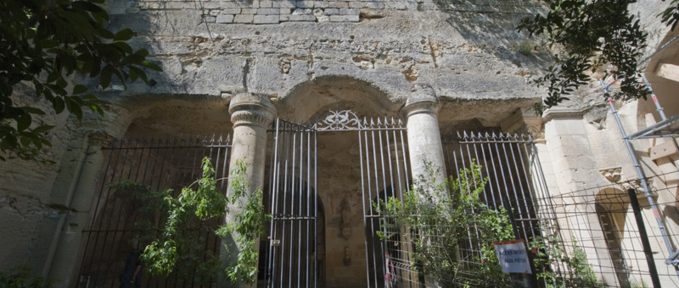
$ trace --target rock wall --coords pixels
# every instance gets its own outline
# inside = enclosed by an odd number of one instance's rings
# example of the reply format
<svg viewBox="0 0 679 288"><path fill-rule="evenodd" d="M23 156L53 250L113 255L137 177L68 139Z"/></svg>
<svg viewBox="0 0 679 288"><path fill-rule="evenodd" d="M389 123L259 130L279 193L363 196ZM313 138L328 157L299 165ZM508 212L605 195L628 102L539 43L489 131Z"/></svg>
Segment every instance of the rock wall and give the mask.
<svg viewBox="0 0 679 288"><path fill-rule="evenodd" d="M154 76L160 83L153 87L133 85L122 91L110 91L117 97L144 94L170 94L207 95L227 97L245 91L282 99L294 92L295 87L322 77L345 76L364 81L386 93L391 100L399 102L408 97L415 84L430 85L439 96L450 99L537 99L541 93L525 81L536 72L539 55L526 55L519 53L519 46L525 39L513 30L513 24L528 12L505 13L489 10L484 14L470 8L443 11L431 0L402 0L396 1L134 1L115 7L112 28L130 27L139 33L134 41L138 46L148 48L165 70ZM459 8L468 1L460 1Z"/></svg>
<svg viewBox="0 0 679 288"><path fill-rule="evenodd" d="M545 59L545 52L536 40L529 39L514 30L518 20L539 10L531 1L456 0L444 1L422 0L324 1L192 0L188 1L110 0L107 4L112 15L111 28L131 27L139 34L132 40L134 46L148 48L153 59L161 64L164 71L151 75L158 83L154 87L135 82L125 87L119 83L99 93L117 108L102 119L87 122L87 128L62 116L52 121L59 126L52 135L51 165L13 161L0 165L0 226L9 236L0 238L0 271L26 264L40 273L49 255L59 220L65 213L52 204L69 206L67 199L72 181L84 181L85 185L75 191L76 213L71 213L60 233L73 250L61 249L54 257L62 260L52 275L65 286L72 271L66 267L77 255L77 235L87 221L89 205L86 186L96 182L97 164L101 156L95 151L85 151L83 180L78 180L76 173L88 133L101 133L121 137L130 123L137 121L149 124L138 129L140 135L155 133L188 133L224 129L229 117L214 116L226 112L226 106L232 95L243 92L265 95L273 99L281 116L303 122L334 105L351 105L386 114L396 114L408 97L422 89L430 91L444 103L440 116L441 121L449 123L477 120L487 126L496 126L518 108L527 107L538 101L544 92L528 83L531 77L541 72ZM651 18L659 8L657 0L644 0L639 3L641 14ZM645 26L654 31L665 30L653 19ZM654 39L661 39L665 32L653 34Z"/></svg>

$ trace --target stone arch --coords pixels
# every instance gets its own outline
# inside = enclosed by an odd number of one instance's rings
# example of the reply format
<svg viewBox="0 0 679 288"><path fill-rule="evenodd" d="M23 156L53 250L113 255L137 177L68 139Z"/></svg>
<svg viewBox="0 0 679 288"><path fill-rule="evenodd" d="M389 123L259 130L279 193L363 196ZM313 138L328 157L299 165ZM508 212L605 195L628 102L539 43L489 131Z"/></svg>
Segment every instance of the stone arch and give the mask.
<svg viewBox="0 0 679 288"><path fill-rule="evenodd" d="M140 191L117 190L117 186L126 183L148 187L150 193L172 188L176 191L198 177L201 157L209 155L220 179L227 174L229 155L226 151L226 137L232 126L227 110L228 100L203 96L159 95L146 96L122 97L111 101L110 108L101 118L92 118L99 126L99 131L120 141L109 142L109 137L98 139L97 145L91 149L96 151L96 161L92 161L92 172L87 175L92 187L88 193L77 193L75 201L87 204L87 215L82 217L80 228L89 231L73 244L76 255L72 265L77 269L74 281L93 281L109 274L114 276L111 281L118 281L117 275L126 263L127 252L137 251L148 243L148 239L135 234L138 219L149 218L139 212L140 198L134 195ZM150 283L161 280L146 275L143 283ZM97 241L111 247L110 251L93 244ZM225 189L227 183L222 181L217 188ZM109 224L115 227L116 232L109 232ZM159 224L156 218L151 224L145 223L151 226ZM95 267L91 269L78 269L82 266ZM212 237L205 242L216 243ZM115 215L107 218L102 218L104 214ZM203 145L206 140L212 146ZM115 263L104 263L110 259Z"/></svg>
<svg viewBox="0 0 679 288"><path fill-rule="evenodd" d="M294 122L303 123L308 122L334 108L351 109L361 115L396 115L405 101L397 99L380 87L370 82L349 76L341 75L335 76L324 76L300 83L295 86L275 103L280 117Z"/></svg>
<svg viewBox="0 0 679 288"><path fill-rule="evenodd" d="M228 110L229 100L220 98L206 96L170 95L154 95L144 97L140 96L132 98L128 97L117 103L123 113L118 113L117 125L119 125L118 132L112 135L117 138L123 137L136 137L153 135L164 136L189 135L227 134L231 129L232 125Z"/></svg>

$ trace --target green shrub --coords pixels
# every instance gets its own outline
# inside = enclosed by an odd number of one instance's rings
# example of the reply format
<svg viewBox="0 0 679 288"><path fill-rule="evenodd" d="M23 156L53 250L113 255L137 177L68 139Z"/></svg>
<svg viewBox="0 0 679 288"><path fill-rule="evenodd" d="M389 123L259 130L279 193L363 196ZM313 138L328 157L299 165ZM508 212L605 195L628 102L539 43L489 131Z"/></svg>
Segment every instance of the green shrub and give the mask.
<svg viewBox="0 0 679 288"><path fill-rule="evenodd" d="M431 277L442 287L507 287L511 285L509 276L502 271L494 250L493 242L513 239L514 236L507 212L503 209L496 210L489 207L481 201L479 196L484 190L487 180L481 176L480 165L474 165L470 168L461 170L458 179L449 179L446 184L438 185L434 184L426 178L419 179L409 192L405 194L403 200L391 198L381 207L376 207L385 218L393 219L397 227L406 227L412 232L415 248L413 254L415 263L422 267L422 272ZM460 249L462 243L468 241L470 229L474 229L475 240L481 253L470 253L465 260L461 261ZM385 238L394 236L378 233L378 237ZM472 266L463 263L475 262Z"/></svg>
<svg viewBox="0 0 679 288"><path fill-rule="evenodd" d="M51 287L50 283L41 277L33 275L28 269L23 268L19 268L12 272L0 273L0 287L5 288L44 288Z"/></svg>

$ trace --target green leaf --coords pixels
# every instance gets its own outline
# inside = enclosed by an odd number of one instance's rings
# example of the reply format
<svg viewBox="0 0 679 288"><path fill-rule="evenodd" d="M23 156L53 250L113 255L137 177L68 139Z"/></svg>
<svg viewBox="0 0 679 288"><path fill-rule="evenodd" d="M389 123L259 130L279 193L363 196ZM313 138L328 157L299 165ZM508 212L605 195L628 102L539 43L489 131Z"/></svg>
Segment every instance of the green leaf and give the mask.
<svg viewBox="0 0 679 288"><path fill-rule="evenodd" d="M39 134L47 132L56 126L50 125L44 125L44 124L39 126L34 129L33 130L34 133Z"/></svg>
<svg viewBox="0 0 679 288"><path fill-rule="evenodd" d="M69 111L70 112L75 115L78 120L81 120L83 115L82 108L81 109L82 104L77 101L75 97L67 97L63 98L65 99L66 106Z"/></svg>
<svg viewBox="0 0 679 288"><path fill-rule="evenodd" d="M103 89L108 88L111 82L111 78L113 74L115 69L110 65L107 65L101 72L100 79L100 84Z"/></svg>
<svg viewBox="0 0 679 288"><path fill-rule="evenodd" d="M32 121L32 118L29 113L20 113L15 119L17 123L17 130L19 131L23 131L27 129L30 125Z"/></svg>
<svg viewBox="0 0 679 288"><path fill-rule="evenodd" d="M73 87L73 91L72 94L75 95L83 93L87 91L87 87L83 85L79 84L78 84Z"/></svg>
<svg viewBox="0 0 679 288"><path fill-rule="evenodd" d="M115 34L114 39L116 41L126 41L132 38L135 34L131 29L127 28L124 29L119 31Z"/></svg>
<svg viewBox="0 0 679 288"><path fill-rule="evenodd" d="M35 107L25 106L23 107L20 108L20 109L27 113L40 115L44 115L45 113L44 111L40 109Z"/></svg>
<svg viewBox="0 0 679 288"><path fill-rule="evenodd" d="M51 100L53 108L54 109L56 113L61 113L65 108L65 104L63 99L59 97L55 97L51 99Z"/></svg>
<svg viewBox="0 0 679 288"><path fill-rule="evenodd" d="M150 69L157 71L162 71L162 68L158 65L157 64L147 60L143 61L143 66Z"/></svg>

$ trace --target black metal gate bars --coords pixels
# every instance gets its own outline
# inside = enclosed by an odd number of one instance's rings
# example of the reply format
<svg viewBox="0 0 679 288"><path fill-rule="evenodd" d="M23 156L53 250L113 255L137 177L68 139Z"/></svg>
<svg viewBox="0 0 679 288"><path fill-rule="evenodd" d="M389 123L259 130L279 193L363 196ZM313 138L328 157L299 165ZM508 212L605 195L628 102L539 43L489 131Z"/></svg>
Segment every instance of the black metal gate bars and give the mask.
<svg viewBox="0 0 679 288"><path fill-rule="evenodd" d="M400 231L393 231L392 225L386 225L388 220L374 208L391 197L402 198L410 183L406 133L402 121L392 118L361 119L350 110L332 111L318 122L305 126L277 119L273 128L274 138L272 162L270 168L270 193L266 200L272 216L266 248L266 279L268 287L318 287L322 267L319 267L319 234L324 223L319 223L319 205L317 188L317 133L338 132L354 132L358 135L360 168L363 217L366 235L365 243L366 287L417 287L421 281L416 269L412 266L412 248L407 236L400 237ZM386 238L377 238L378 231L392 236Z"/></svg>
<svg viewBox="0 0 679 288"><path fill-rule="evenodd" d="M358 136L360 150L361 182L362 203L366 236L366 257L367 287L420 287L422 280L417 270L413 265L413 245L410 239L410 234L390 223L392 220L385 216L377 207L381 207L391 198L402 200L405 193L409 190L411 179L409 164L406 130L401 120L386 118L364 119L359 127Z"/></svg>
<svg viewBox="0 0 679 288"><path fill-rule="evenodd" d="M144 247L157 236L162 224L155 205L162 200L157 198L157 191L173 189L175 196L181 188L191 183L200 176L201 159L208 156L214 166L217 179L228 175L228 167L230 143L229 137L214 137L209 138L205 137L114 141L103 149L105 161L98 192L92 205L92 219L88 228L83 231L84 247L81 252L80 267L76 286L81 287L128 287L126 282L136 278L143 282L130 287L214 287L215 279L201 272L196 267L180 269L167 277L153 277L141 269L139 257ZM212 231L206 227L196 227L195 239L204 244L202 259L218 253L219 241ZM218 188L226 190L226 184L222 180Z"/></svg>
<svg viewBox="0 0 679 288"><path fill-rule="evenodd" d="M316 191L317 143L316 132L314 128L295 124L278 119L274 124L274 144L269 185L270 192L266 198L266 205L271 214L268 238L269 244L266 248L266 279L268 287L317 287L319 275L318 270L318 195Z"/></svg>
<svg viewBox="0 0 679 288"><path fill-rule="evenodd" d="M359 118L352 111L333 111L320 121L306 126L278 120L274 123L268 185L264 203L271 217L260 257L260 272L268 287L321 287L323 267L319 267L319 237L324 232L323 209L317 189L318 157L317 133L329 132L356 132L359 149L360 186L365 234L365 269L367 287L424 287L424 278L414 264L411 234L394 225L375 208L391 198L402 199L411 184L406 130L401 120L392 118ZM120 287L122 281L136 272L141 249L157 236L161 224L160 215L148 206L154 192L172 188L176 191L199 177L201 157L209 157L215 166L216 178L224 178L228 173L230 141L228 137L137 141L117 141L104 148L106 161L98 196L92 206L93 216L89 228L84 231L84 243L78 280L78 287ZM504 207L509 213L517 239L531 240L541 236L555 234L556 220L550 205L539 205L538 200L549 198L542 171L531 137L496 133L477 133L463 132L444 139L447 169L452 177L460 177L457 172L477 162L489 181L481 198L492 208ZM216 281L195 267L161 278L144 275L142 287L213 287ZM204 242L204 259L219 252L219 241L211 230L197 227L195 240ZM460 255L480 252L472 232ZM220 189L226 190L226 183L220 182Z"/></svg>
<svg viewBox="0 0 679 288"><path fill-rule="evenodd" d="M489 179L484 191L480 196L483 202L490 207L495 209L504 208L508 213L516 239L524 240L528 245L532 240L550 237L563 246L563 242L559 233L555 210L549 202L549 194L541 165L532 137L528 135L504 133L496 131L490 132L472 132L462 131L444 139L444 147L448 173L454 178L460 177L459 172L463 169L469 169L472 165L477 164L481 167L482 176ZM466 243L461 243L463 248L460 252L462 258L473 258L468 255L481 253L473 231L469 231ZM564 272L564 268L556 261L551 269L559 275ZM473 271L475 263L467 263L468 269Z"/></svg>

